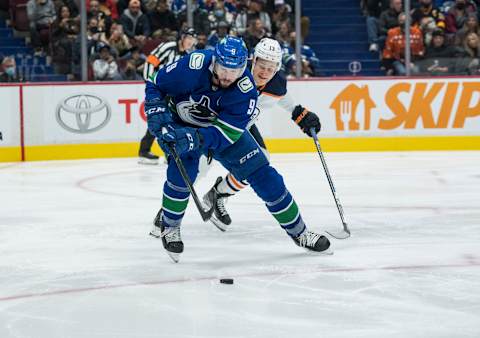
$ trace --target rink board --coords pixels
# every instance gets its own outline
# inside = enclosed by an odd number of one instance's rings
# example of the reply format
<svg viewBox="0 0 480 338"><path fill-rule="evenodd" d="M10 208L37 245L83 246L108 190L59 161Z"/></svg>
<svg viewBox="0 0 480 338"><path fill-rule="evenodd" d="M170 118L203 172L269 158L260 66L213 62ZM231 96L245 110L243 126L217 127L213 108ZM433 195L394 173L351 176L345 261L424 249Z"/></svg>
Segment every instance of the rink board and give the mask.
<svg viewBox="0 0 480 338"><path fill-rule="evenodd" d="M21 136L20 129L21 131L20 112L20 92L18 86L2 86L0 89L0 102L1 106L0 117L0 162L6 162L21 161L22 157L21 152Z"/></svg>
<svg viewBox="0 0 480 338"><path fill-rule="evenodd" d="M321 141L323 149L327 151L448 150L469 150L480 149L480 79L469 77L426 79L418 78L325 80L289 81L289 92L297 103L318 114L322 123ZM144 83L104 82L100 83L83 83L27 84L15 86L0 86L0 98L4 108L0 118L0 130L4 138L0 142L0 161L22 161L22 149L26 160L40 160L137 156L140 139L146 131L146 121L143 109ZM290 119L290 113L278 107L263 111L257 123L271 152L307 152L316 151L313 144ZM160 151L156 144L153 151Z"/></svg>

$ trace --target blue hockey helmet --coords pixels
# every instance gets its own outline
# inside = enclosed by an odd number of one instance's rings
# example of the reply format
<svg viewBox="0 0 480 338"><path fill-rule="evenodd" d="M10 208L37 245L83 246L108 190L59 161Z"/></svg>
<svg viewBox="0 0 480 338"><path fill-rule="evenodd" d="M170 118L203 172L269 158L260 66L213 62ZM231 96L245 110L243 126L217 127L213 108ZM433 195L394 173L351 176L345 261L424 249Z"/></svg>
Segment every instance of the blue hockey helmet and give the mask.
<svg viewBox="0 0 480 338"><path fill-rule="evenodd" d="M215 62L224 67L229 68L237 69L246 67L247 62L248 52L244 41L240 38L228 35L225 37L216 44L214 55L215 57Z"/></svg>

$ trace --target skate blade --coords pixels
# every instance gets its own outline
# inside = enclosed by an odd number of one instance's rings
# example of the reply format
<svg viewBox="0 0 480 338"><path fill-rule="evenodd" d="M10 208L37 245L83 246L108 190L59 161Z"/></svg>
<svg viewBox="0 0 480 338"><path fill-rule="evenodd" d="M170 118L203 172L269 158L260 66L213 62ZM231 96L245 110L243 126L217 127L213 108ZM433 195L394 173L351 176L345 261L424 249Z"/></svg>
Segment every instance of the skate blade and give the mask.
<svg viewBox="0 0 480 338"><path fill-rule="evenodd" d="M174 262L174 263L178 263L179 262L180 254L181 253L175 253L167 251L167 253Z"/></svg>
<svg viewBox="0 0 480 338"><path fill-rule="evenodd" d="M334 254L334 252L331 248L331 245L329 248L323 251L317 252L319 251L314 251L304 248L304 249L308 254L318 256L329 256Z"/></svg>
<svg viewBox="0 0 480 338"><path fill-rule="evenodd" d="M150 231L149 235L156 238L161 238L162 232L160 228L161 227L158 227L154 225L153 229Z"/></svg>
<svg viewBox="0 0 480 338"><path fill-rule="evenodd" d="M212 214L210 220L212 223L214 225L220 230L223 232L227 231L228 225L226 225L220 221Z"/></svg>
<svg viewBox="0 0 480 338"><path fill-rule="evenodd" d="M149 234L151 236L155 238L159 238L161 237L161 233L157 233L157 232L152 230Z"/></svg>
<svg viewBox="0 0 480 338"><path fill-rule="evenodd" d="M143 158L139 158L138 163L138 164L151 165L157 165L159 164L159 160L149 159Z"/></svg>

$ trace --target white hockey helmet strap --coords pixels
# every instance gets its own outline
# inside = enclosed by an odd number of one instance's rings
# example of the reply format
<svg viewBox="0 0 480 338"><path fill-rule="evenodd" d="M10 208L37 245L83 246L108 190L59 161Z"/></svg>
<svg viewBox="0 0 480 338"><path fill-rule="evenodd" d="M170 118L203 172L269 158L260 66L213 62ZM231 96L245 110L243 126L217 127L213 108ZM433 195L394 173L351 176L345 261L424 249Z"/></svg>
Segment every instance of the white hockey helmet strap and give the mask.
<svg viewBox="0 0 480 338"><path fill-rule="evenodd" d="M282 50L279 42L273 39L269 38L264 38L255 46L254 50L252 70L254 66L257 58L264 60L271 61L277 63L277 67L276 72L281 69L282 59Z"/></svg>

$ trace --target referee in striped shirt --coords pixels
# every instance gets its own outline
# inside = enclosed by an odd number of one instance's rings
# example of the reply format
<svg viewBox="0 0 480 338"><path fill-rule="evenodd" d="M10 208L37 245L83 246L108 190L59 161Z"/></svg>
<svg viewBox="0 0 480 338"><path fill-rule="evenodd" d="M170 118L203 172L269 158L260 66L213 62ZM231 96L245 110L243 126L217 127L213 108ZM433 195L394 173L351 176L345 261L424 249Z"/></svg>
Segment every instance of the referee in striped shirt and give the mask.
<svg viewBox="0 0 480 338"><path fill-rule="evenodd" d="M159 69L176 61L194 49L197 41L197 34L193 28L187 28L181 32L178 41L172 41L160 43L150 54L147 58L144 68L143 76L145 81L149 81ZM159 157L151 152L151 148L155 138L147 129L146 133L142 139L141 138L139 153L139 164L158 164Z"/></svg>

